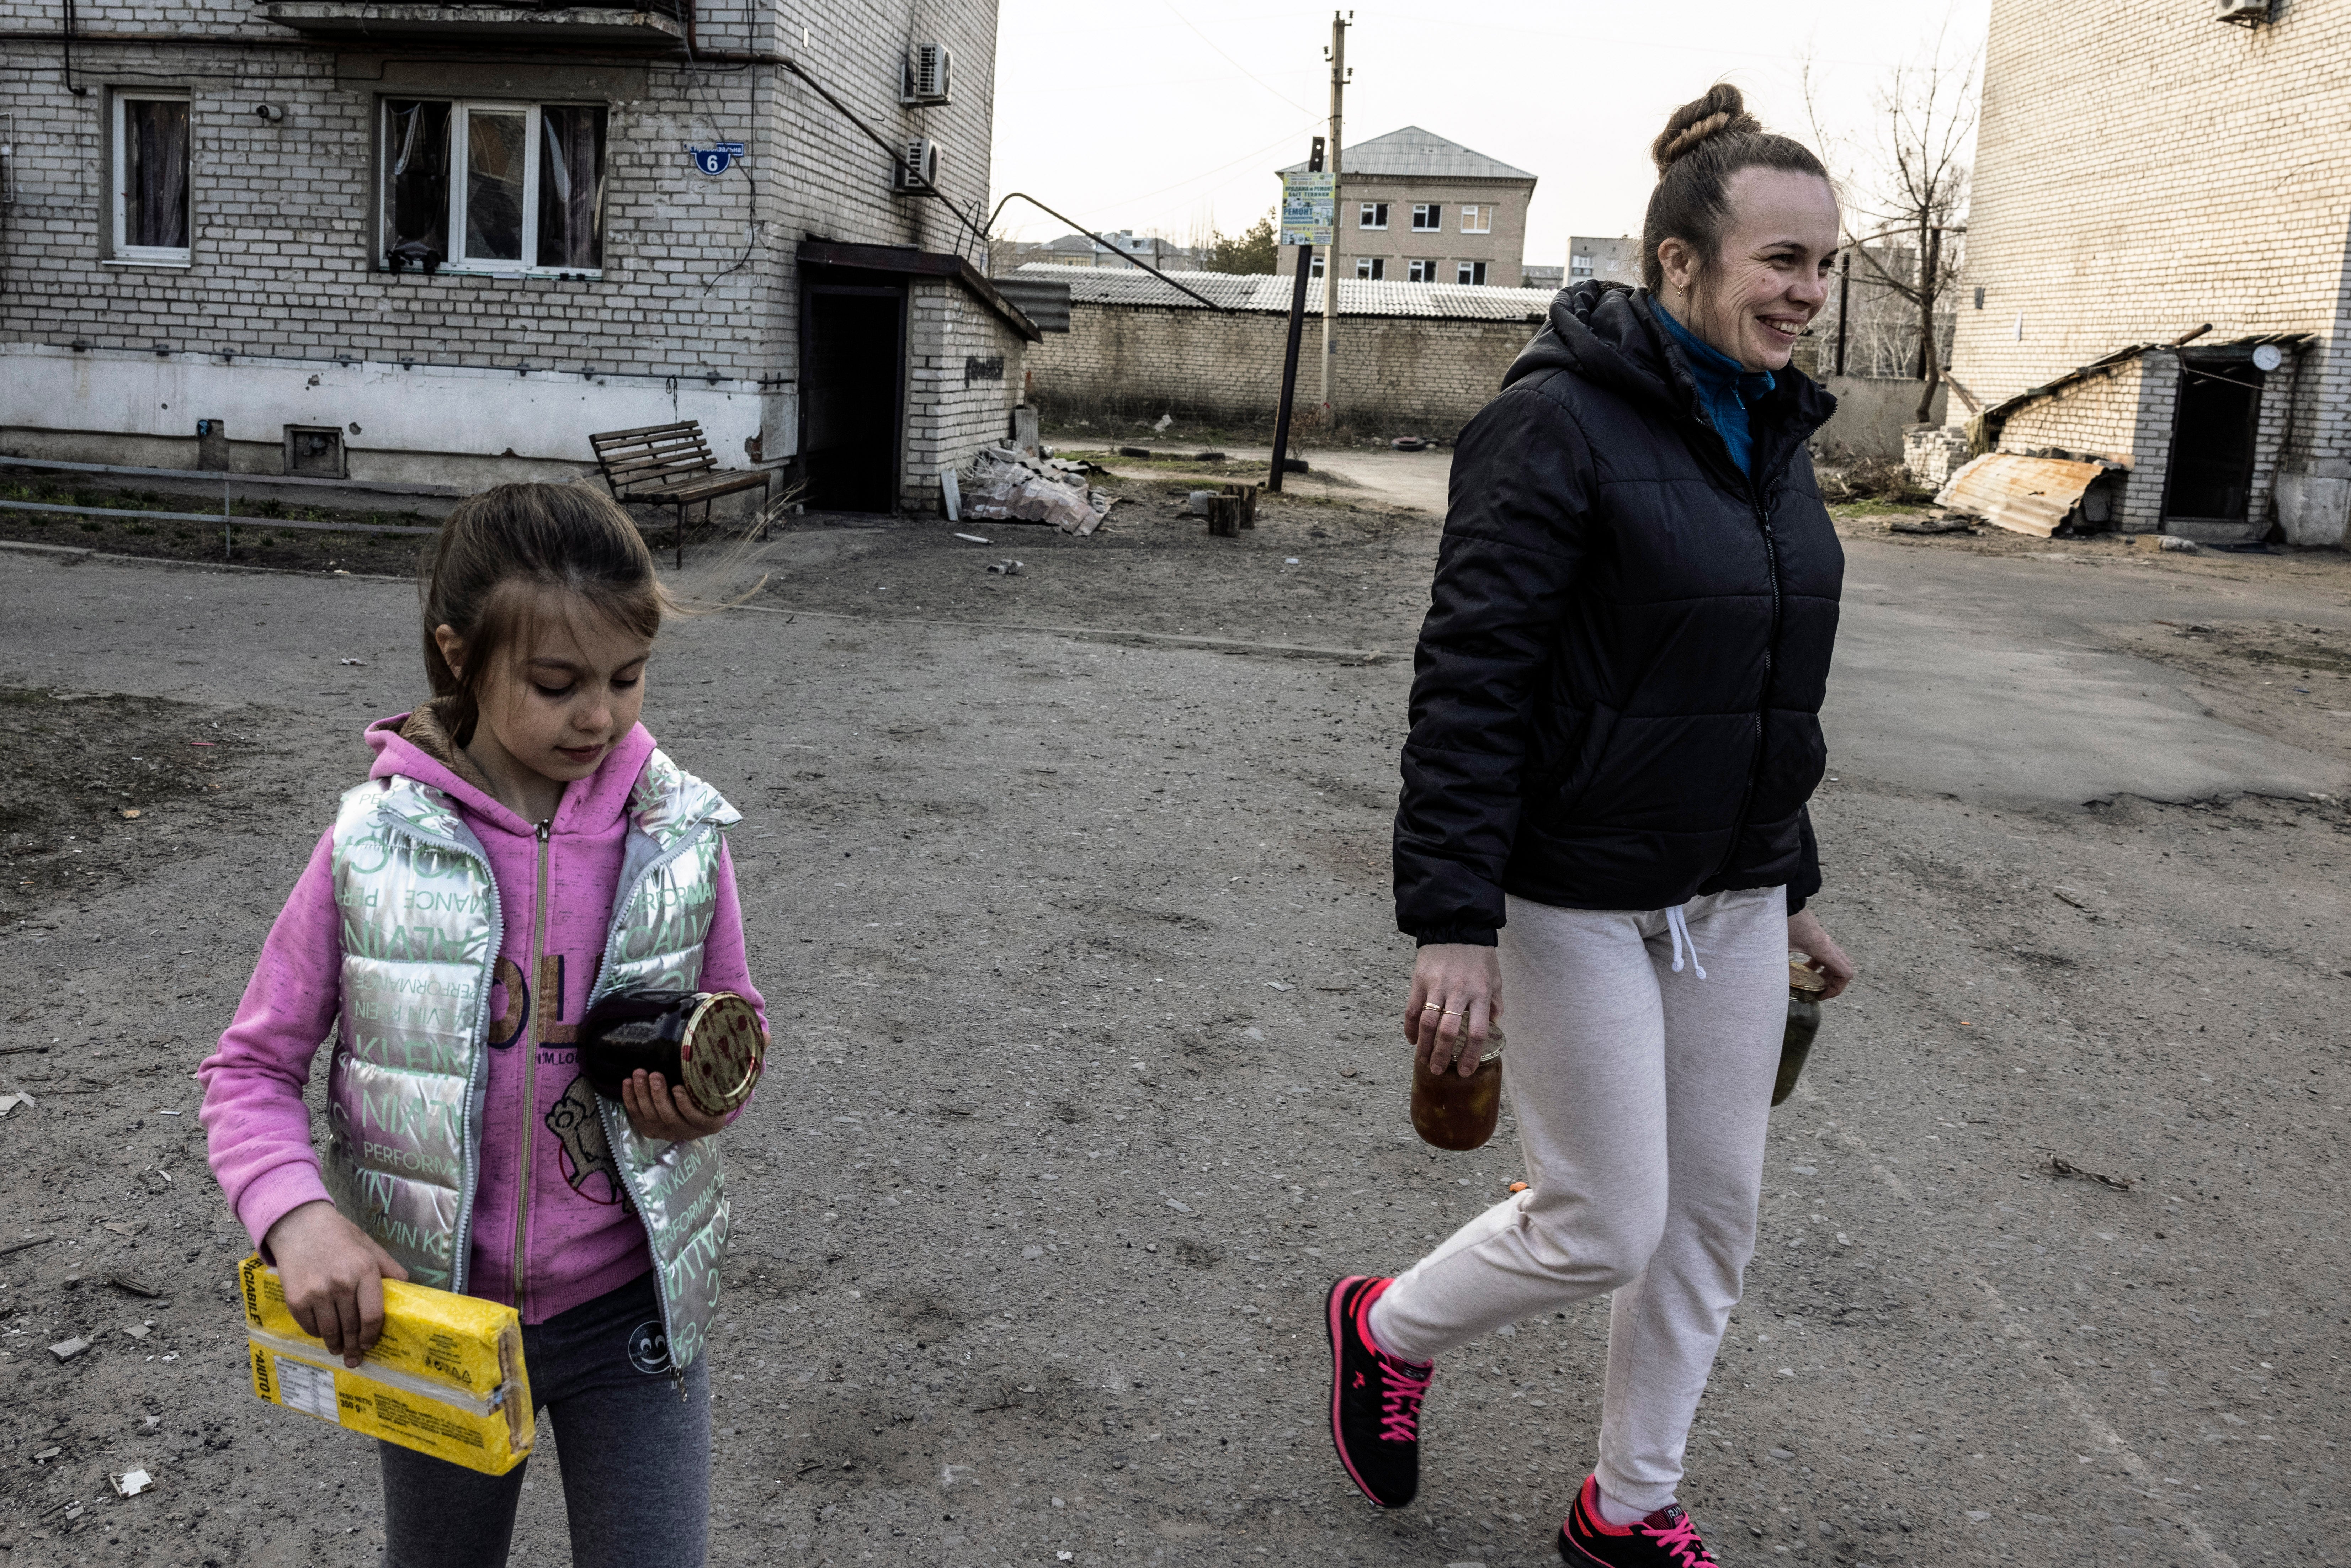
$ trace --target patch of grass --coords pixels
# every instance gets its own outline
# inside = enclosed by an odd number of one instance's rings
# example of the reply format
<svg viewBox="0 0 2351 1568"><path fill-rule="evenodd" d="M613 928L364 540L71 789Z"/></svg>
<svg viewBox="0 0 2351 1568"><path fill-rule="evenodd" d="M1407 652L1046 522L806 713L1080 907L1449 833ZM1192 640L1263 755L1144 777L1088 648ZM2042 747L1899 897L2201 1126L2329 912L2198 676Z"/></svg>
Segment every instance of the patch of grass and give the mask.
<svg viewBox="0 0 2351 1568"><path fill-rule="evenodd" d="M1925 509L1925 501L1902 501L1881 497L1871 497L1864 499L1832 505L1829 509L1833 518L1843 520L1878 517L1915 516Z"/></svg>

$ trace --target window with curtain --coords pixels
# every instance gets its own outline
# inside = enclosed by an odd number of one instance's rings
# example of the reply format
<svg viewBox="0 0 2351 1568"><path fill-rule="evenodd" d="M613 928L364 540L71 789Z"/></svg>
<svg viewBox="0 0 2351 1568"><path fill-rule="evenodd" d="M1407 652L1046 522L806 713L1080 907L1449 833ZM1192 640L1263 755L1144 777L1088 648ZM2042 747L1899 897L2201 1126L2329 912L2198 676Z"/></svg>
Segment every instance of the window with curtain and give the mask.
<svg viewBox="0 0 2351 1568"><path fill-rule="evenodd" d="M383 264L392 270L448 267L472 271L594 271L601 268L606 110L602 106L388 99L384 100Z"/></svg>
<svg viewBox="0 0 2351 1568"><path fill-rule="evenodd" d="M538 185L538 266L563 269L600 269L603 179L602 161L606 112L601 106L547 106L540 110L542 166Z"/></svg>
<svg viewBox="0 0 2351 1568"><path fill-rule="evenodd" d="M183 263L191 258L190 104L188 98L122 94L114 99L115 256L122 260Z"/></svg>

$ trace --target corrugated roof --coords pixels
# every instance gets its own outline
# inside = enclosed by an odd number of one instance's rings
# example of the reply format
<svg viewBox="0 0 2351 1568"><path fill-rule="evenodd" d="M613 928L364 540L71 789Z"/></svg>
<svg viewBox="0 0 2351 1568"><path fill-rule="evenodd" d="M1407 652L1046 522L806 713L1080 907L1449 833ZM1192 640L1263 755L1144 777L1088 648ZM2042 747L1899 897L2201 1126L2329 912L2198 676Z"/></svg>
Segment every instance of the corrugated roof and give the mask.
<svg viewBox="0 0 2351 1568"><path fill-rule="evenodd" d="M1992 453L1971 460L1953 474L1934 499L1938 506L1966 516L1979 517L2004 529L2048 538L2080 502L2088 486L2116 465L2035 457L2020 454Z"/></svg>
<svg viewBox="0 0 2351 1568"><path fill-rule="evenodd" d="M1521 321L1536 325L1546 316L1554 295L1552 290L1341 278L1338 308L1343 316ZM1144 305L1198 310L1207 308L1140 269L1122 267L1089 267L1024 262L1013 275L1068 283L1072 304ZM1295 280L1290 277L1171 271L1167 274L1225 308L1286 315L1290 307ZM1320 287L1310 287L1310 313L1320 313Z"/></svg>
<svg viewBox="0 0 2351 1568"><path fill-rule="evenodd" d="M1417 126L1409 126L1343 149L1341 164L1343 180L1357 175L1535 182L1537 175L1471 150ZM1308 165L1303 161L1282 169L1280 172L1304 172Z"/></svg>

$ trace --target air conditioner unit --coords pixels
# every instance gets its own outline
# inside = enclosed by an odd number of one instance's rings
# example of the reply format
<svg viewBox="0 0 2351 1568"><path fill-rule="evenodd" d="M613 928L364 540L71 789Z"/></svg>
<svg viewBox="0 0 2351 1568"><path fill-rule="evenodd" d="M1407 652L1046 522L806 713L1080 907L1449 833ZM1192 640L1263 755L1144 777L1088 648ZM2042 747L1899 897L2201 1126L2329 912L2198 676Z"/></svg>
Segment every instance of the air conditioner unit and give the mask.
<svg viewBox="0 0 2351 1568"><path fill-rule="evenodd" d="M927 193L936 188L939 165L939 152L937 144L928 139L910 139L904 143L903 156L893 167L893 189L899 192Z"/></svg>
<svg viewBox="0 0 2351 1568"><path fill-rule="evenodd" d="M927 43L912 47L906 53L901 102L912 105L944 105L949 102L950 50L943 44Z"/></svg>
<svg viewBox="0 0 2351 1568"><path fill-rule="evenodd" d="M2245 26L2258 26L2270 20L2272 5L2271 0L2217 0L2216 18L2229 24Z"/></svg>

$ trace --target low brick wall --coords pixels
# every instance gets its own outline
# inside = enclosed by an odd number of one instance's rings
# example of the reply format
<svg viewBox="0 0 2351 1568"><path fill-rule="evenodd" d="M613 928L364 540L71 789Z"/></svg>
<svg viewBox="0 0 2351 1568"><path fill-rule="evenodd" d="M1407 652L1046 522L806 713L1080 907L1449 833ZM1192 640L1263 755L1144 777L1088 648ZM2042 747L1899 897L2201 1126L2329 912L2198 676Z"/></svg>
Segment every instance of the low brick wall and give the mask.
<svg viewBox="0 0 2351 1568"><path fill-rule="evenodd" d="M1049 335L1026 353L1030 399L1051 418L1174 415L1186 421L1270 426L1277 414L1287 319L1263 312L1228 313L1156 306L1072 303L1071 332ZM1341 423L1366 434L1415 434L1450 439L1499 388L1505 370L1541 329L1540 322L1346 316L1338 324L1334 394ZM1322 322L1310 315L1302 335L1296 404L1301 415L1318 401Z"/></svg>

